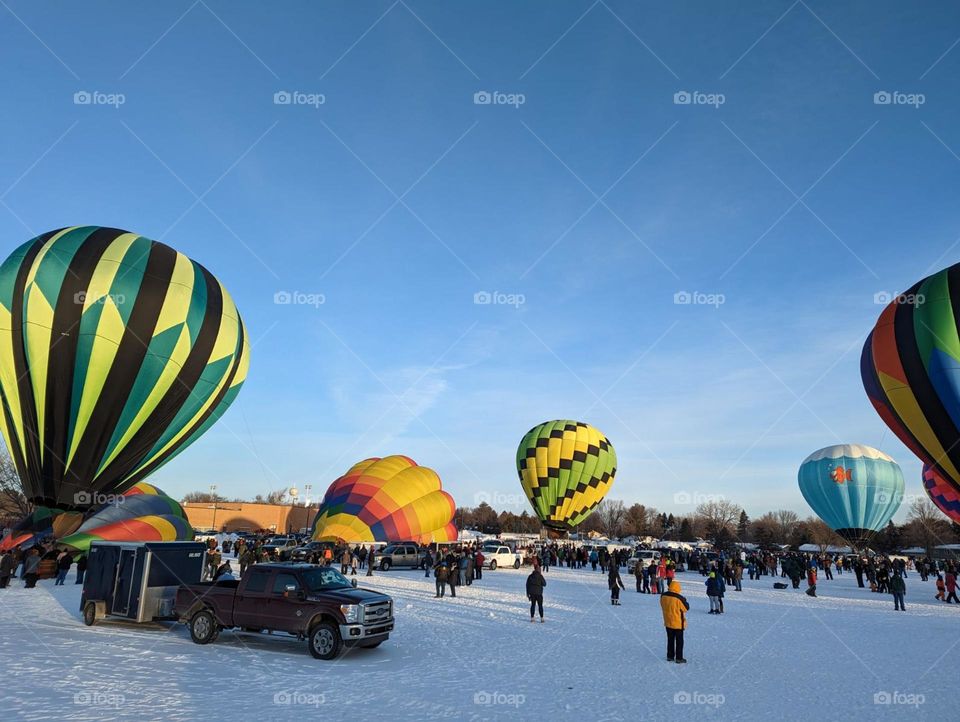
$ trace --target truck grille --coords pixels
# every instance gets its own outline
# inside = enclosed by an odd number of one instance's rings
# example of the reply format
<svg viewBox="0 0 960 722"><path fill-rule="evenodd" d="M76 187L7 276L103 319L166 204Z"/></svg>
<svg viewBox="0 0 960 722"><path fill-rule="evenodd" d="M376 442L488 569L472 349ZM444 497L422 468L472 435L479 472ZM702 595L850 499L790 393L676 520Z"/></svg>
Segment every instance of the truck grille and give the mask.
<svg viewBox="0 0 960 722"><path fill-rule="evenodd" d="M376 602L362 605L362 621L366 624L373 624L385 622L391 619L391 601L384 601L382 602Z"/></svg>

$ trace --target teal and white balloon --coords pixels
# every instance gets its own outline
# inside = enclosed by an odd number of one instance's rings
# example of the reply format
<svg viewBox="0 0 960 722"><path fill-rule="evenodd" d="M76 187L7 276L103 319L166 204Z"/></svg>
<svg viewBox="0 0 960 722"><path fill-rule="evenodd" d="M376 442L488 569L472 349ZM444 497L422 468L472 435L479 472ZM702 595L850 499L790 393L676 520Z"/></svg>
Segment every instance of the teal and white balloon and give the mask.
<svg viewBox="0 0 960 722"><path fill-rule="evenodd" d="M869 446L854 444L843 444L821 449L808 456L800 466L798 477L801 493L814 512L836 532L856 546L865 545L874 534L883 529L896 513L903 499L905 486L903 475L899 466L891 457Z"/></svg>

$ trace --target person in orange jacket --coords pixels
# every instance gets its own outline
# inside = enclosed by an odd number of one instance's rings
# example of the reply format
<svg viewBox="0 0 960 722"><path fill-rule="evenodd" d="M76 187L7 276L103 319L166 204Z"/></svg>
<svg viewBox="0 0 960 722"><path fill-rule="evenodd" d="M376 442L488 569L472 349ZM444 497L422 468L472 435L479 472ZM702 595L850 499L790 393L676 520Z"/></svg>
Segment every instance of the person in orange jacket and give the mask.
<svg viewBox="0 0 960 722"><path fill-rule="evenodd" d="M936 581L937 594L935 598L942 601L945 601L945 584L942 575L938 573Z"/></svg>
<svg viewBox="0 0 960 722"><path fill-rule="evenodd" d="M684 631L687 625L686 613L689 609L689 603L681 594L681 586L679 581L675 580L670 583L668 591L661 595L660 601L667 638L667 662L686 663L683 653L684 643Z"/></svg>

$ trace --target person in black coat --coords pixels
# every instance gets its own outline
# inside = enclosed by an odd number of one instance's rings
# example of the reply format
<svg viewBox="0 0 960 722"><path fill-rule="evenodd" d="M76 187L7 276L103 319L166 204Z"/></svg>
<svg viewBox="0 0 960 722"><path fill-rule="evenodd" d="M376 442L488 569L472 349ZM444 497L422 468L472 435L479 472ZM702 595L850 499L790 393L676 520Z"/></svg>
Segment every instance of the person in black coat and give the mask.
<svg viewBox="0 0 960 722"><path fill-rule="evenodd" d="M84 579L88 564L87 554L81 554L78 558L76 563L77 567L76 584L82 584Z"/></svg>
<svg viewBox="0 0 960 722"><path fill-rule="evenodd" d="M526 590L527 596L531 603L530 610L530 621L534 622L535 609L539 609L540 620L542 624L544 620L543 605L543 590L546 585L545 579L540 571L539 566L535 565L533 570L527 578L526 583Z"/></svg>
<svg viewBox="0 0 960 722"><path fill-rule="evenodd" d="M611 605L620 605L619 596L620 590L625 588L619 572L619 568L617 563L610 563L608 569L608 586L611 592Z"/></svg>

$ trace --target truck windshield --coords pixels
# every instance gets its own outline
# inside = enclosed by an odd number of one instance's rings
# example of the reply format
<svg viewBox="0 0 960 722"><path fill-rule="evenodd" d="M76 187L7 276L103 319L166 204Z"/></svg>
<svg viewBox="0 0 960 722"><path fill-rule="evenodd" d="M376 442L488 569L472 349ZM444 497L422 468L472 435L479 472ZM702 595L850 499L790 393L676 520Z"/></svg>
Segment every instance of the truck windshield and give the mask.
<svg viewBox="0 0 960 722"><path fill-rule="evenodd" d="M352 586L347 578L334 569L328 568L317 568L302 573L302 578L307 588L311 591L320 591L347 588Z"/></svg>

